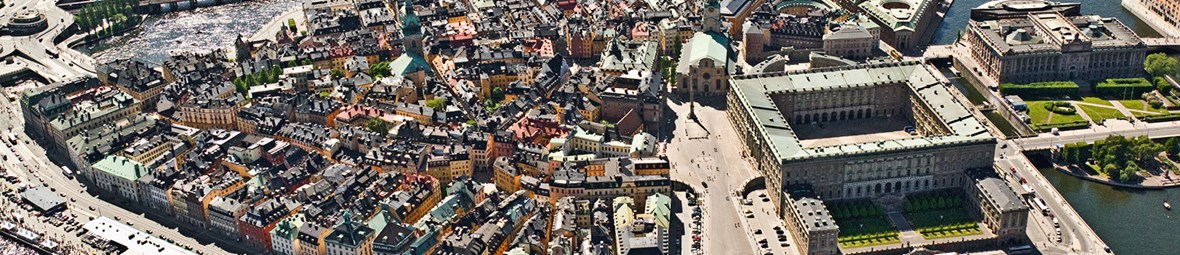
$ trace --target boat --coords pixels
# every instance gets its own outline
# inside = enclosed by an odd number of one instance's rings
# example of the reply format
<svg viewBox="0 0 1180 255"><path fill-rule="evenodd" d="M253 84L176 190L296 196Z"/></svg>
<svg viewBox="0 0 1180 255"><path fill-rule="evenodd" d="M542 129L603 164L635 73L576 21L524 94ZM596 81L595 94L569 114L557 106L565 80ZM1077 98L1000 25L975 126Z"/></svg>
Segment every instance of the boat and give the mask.
<svg viewBox="0 0 1180 255"><path fill-rule="evenodd" d="M1171 208L1171 206L1169 202L1165 201L1163 203L1164 208L1168 210L1172 209Z"/></svg>

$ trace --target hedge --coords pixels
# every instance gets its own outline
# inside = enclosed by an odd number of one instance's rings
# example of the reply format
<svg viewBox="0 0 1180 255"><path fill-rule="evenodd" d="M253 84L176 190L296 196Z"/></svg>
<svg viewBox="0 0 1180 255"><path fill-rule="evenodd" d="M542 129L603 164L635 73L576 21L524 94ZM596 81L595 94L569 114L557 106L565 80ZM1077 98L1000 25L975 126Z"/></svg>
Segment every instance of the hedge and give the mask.
<svg viewBox="0 0 1180 255"><path fill-rule="evenodd" d="M1170 114L1150 115L1138 117L1141 120L1147 122L1158 122L1165 121L1180 120L1180 113L1174 113Z"/></svg>
<svg viewBox="0 0 1180 255"><path fill-rule="evenodd" d="M1145 78L1111 78L1095 84L1094 92L1098 95L1106 98L1129 99L1137 99L1141 94L1155 90L1155 86Z"/></svg>
<svg viewBox="0 0 1180 255"><path fill-rule="evenodd" d="M1071 115L1075 115L1077 110L1069 103L1064 101L1053 101L1048 103L1044 104L1045 109L1058 114Z"/></svg>
<svg viewBox="0 0 1180 255"><path fill-rule="evenodd" d="M1022 97L1047 98L1048 97L1077 97L1079 86L1075 83L1071 81L1052 81L1050 82L1037 82L1025 84L1004 83L999 86L1001 93L1008 95L1018 95Z"/></svg>
<svg viewBox="0 0 1180 255"><path fill-rule="evenodd" d="M1057 128L1060 130L1064 130L1079 129L1089 127L1090 123L1086 121L1080 121L1076 122L1060 123L1050 124L1030 125L1031 128L1039 132L1044 132L1049 131L1053 128Z"/></svg>

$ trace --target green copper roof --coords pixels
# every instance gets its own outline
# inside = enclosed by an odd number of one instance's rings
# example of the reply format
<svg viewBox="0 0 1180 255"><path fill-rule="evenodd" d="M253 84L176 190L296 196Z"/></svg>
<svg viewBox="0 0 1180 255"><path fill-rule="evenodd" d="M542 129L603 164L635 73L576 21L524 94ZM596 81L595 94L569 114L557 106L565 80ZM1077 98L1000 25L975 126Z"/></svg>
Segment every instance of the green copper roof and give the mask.
<svg viewBox="0 0 1180 255"><path fill-rule="evenodd" d="M428 73L432 73L432 70L426 60L420 55L410 52L406 52L389 64L390 72L394 74L406 75L407 74L422 70Z"/></svg>
<svg viewBox="0 0 1180 255"><path fill-rule="evenodd" d="M790 161L864 154L907 149L934 148L963 143L975 143L990 142L994 143L995 139L980 122L971 116L971 112L953 96L933 68L915 61L896 63L869 64L856 66L744 75L733 77L731 81L731 91L738 100L737 104L729 107L740 107L742 112L755 124L750 128L757 129L760 139L767 142L772 154L781 161ZM838 88L860 88L869 89L878 86L898 83L905 84L916 98L920 99L949 130L951 134L938 136L922 136L882 141L814 147L804 147L770 95L776 93L797 93L801 91L817 91Z"/></svg>
<svg viewBox="0 0 1180 255"><path fill-rule="evenodd" d="M130 181L134 181L145 175L149 172L143 164L122 156L111 155L96 163L91 167L97 171L101 171Z"/></svg>
<svg viewBox="0 0 1180 255"><path fill-rule="evenodd" d="M887 27L895 31L901 31L906 30L915 31L917 22L922 22L921 18L932 6L932 0L869 0L863 2L859 5L866 14L881 22L883 26ZM904 4L908 8L896 8L888 9L883 6L888 3L891 4Z"/></svg>
<svg viewBox="0 0 1180 255"><path fill-rule="evenodd" d="M701 60L707 58L713 60L716 65L726 65L727 61L733 62L729 55L729 48L730 42L728 38L721 34L713 33L697 32L682 50L680 61L677 70L678 73L685 73L689 72L691 66L697 64ZM733 72L734 64L729 64L731 74Z"/></svg>

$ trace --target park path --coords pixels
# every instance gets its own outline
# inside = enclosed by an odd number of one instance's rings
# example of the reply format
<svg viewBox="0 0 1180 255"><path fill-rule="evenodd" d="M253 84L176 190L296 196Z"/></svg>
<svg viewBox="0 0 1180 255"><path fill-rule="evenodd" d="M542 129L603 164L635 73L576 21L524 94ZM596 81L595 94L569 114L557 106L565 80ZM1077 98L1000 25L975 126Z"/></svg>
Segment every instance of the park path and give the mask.
<svg viewBox="0 0 1180 255"><path fill-rule="evenodd" d="M1133 113L1127 108L1118 101L1112 100L1111 99L1110 103L1124 115L1131 118L1135 118Z"/></svg>
<svg viewBox="0 0 1180 255"><path fill-rule="evenodd" d="M1093 120L1088 114L1088 113L1083 110L1078 106L1083 103L1079 102L1073 101L1070 101L1071 105L1075 108L1076 112L1085 120L1092 123L1097 123L1093 121ZM1088 105L1094 105L1092 104L1085 104Z"/></svg>

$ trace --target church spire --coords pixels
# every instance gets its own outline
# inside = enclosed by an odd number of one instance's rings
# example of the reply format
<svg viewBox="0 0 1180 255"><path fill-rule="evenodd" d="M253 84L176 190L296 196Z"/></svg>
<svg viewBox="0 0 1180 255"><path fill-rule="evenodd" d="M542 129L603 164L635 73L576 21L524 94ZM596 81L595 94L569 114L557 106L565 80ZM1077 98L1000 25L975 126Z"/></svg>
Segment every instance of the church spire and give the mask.
<svg viewBox="0 0 1180 255"><path fill-rule="evenodd" d="M413 0L405 0L403 7L406 10L402 18L402 28L403 36L407 36L421 33L421 27L420 20L416 13L414 9L414 5Z"/></svg>
<svg viewBox="0 0 1180 255"><path fill-rule="evenodd" d="M708 33L712 32L715 33L724 33L724 29L722 26L722 19L720 11L721 5L719 0L705 0L704 8L702 18L701 31Z"/></svg>
<svg viewBox="0 0 1180 255"><path fill-rule="evenodd" d="M402 33L403 47L405 52L414 53L420 55L423 53L423 40L421 24L419 18L415 13L413 0L405 0L403 7L406 11L402 17Z"/></svg>

